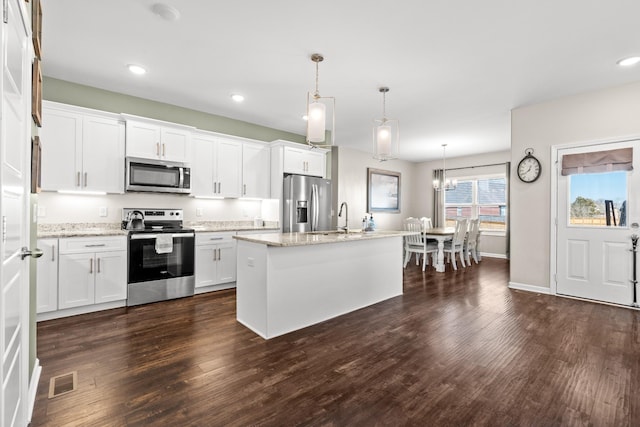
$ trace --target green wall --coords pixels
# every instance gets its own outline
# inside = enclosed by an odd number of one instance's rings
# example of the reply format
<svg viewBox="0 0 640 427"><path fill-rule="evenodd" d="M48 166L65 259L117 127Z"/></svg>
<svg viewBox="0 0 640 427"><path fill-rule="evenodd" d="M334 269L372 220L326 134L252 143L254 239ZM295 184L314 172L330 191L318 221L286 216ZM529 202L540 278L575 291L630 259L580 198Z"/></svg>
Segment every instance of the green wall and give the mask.
<svg viewBox="0 0 640 427"><path fill-rule="evenodd" d="M89 108L116 113L125 113L176 123L193 126L199 129L211 131L268 142L279 139L301 143L305 143L305 135L300 135L225 117L210 114L186 108L82 85L48 77L43 78L43 99Z"/></svg>

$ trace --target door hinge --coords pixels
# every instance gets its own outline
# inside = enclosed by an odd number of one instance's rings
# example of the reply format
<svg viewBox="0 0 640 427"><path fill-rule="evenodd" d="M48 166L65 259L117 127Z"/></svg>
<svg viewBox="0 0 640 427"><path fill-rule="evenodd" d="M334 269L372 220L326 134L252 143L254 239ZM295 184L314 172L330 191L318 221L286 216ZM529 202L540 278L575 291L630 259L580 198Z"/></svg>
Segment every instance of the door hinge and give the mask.
<svg viewBox="0 0 640 427"><path fill-rule="evenodd" d="M8 0L3 0L3 21L5 24L8 23Z"/></svg>

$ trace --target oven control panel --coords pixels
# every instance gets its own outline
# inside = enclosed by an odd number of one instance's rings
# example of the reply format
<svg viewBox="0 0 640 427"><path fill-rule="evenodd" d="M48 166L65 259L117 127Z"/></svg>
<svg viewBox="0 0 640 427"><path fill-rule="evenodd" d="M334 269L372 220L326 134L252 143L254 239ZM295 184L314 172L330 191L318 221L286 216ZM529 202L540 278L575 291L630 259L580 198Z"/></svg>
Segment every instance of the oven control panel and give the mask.
<svg viewBox="0 0 640 427"><path fill-rule="evenodd" d="M129 220L131 212L141 212L145 221L165 221L169 220L174 221L181 221L183 218L183 209L155 209L133 208L122 208L122 220Z"/></svg>

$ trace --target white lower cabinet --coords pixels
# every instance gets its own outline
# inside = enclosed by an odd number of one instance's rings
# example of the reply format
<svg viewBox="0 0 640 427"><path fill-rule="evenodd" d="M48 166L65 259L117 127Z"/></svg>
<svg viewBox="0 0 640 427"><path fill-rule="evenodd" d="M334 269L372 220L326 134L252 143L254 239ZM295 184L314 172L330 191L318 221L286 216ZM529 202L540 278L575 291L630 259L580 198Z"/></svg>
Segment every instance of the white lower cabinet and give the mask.
<svg viewBox="0 0 640 427"><path fill-rule="evenodd" d="M236 242L233 238L236 232L213 232L211 233L196 233L196 240L195 267L195 288L201 288L235 282L236 278Z"/></svg>
<svg viewBox="0 0 640 427"><path fill-rule="evenodd" d="M44 313L58 310L58 239L39 239L36 246L43 251L43 255L36 261L37 269L36 302L36 313Z"/></svg>
<svg viewBox="0 0 640 427"><path fill-rule="evenodd" d="M127 264L126 237L89 238L65 238L59 240L58 299L58 309L64 309L121 300L125 300L127 296L127 282L126 278Z"/></svg>

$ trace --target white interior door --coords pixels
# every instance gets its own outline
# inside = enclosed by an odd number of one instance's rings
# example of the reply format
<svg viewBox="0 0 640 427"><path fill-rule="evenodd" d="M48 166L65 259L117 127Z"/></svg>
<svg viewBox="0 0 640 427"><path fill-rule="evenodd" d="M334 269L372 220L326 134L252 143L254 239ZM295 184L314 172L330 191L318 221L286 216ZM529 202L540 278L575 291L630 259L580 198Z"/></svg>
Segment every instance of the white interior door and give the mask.
<svg viewBox="0 0 640 427"><path fill-rule="evenodd" d="M29 311L28 303L29 289L29 258L23 259L22 248L29 245L28 197L30 177L29 154L30 144L29 131L30 65L27 56L27 30L23 20L24 2L17 0L5 2L6 14L2 29L2 99L0 114L0 190L1 196L0 213L2 225L0 231L0 350L2 366L0 370L0 426L27 426L28 353Z"/></svg>
<svg viewBox="0 0 640 427"><path fill-rule="evenodd" d="M597 152L633 147L634 171L618 171L562 176L560 166L558 167L557 188L557 293L572 296L625 305L633 304L632 264L633 258L631 236L638 233L637 225L640 221L640 140L602 144L558 150L558 164L562 165L563 156L573 154ZM609 212L609 225L607 225L607 200L611 201Z"/></svg>

